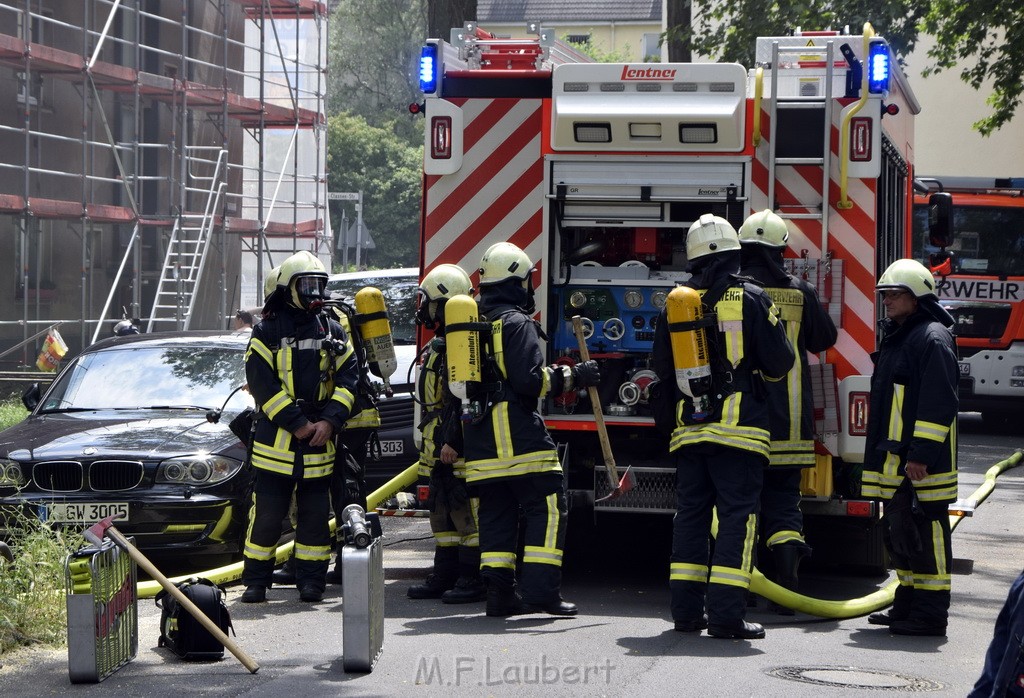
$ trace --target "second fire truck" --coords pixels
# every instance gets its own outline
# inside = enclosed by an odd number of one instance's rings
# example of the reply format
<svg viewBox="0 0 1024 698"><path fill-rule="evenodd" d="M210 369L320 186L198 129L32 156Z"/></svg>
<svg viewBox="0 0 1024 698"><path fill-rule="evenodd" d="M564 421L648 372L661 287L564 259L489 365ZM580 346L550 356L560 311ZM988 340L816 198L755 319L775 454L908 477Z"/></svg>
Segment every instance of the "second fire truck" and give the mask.
<svg viewBox="0 0 1024 698"><path fill-rule="evenodd" d="M515 243L536 263L537 305L550 363L580 360L570 318L583 316L589 354L601 363L600 397L617 463L632 466L638 484L624 496L597 502L609 491L590 403L584 394L546 400L542 411L562 457L572 508L593 511L595 517L627 513L674 513L674 469L666 467L666 441L655 428L647 403L655 322L673 285L686 281L685 232L705 212L726 218L738 229L747 215L769 207L788 221L790 270L813 284L840 332L835 347L813 361L818 464L804 471L803 493L808 538L820 559L841 548L843 561L881 569L885 564L876 503L858 497L876 324L881 307L873 287L878 273L907 250L913 197L913 121L920 108L887 43L866 25L862 36L830 32L759 38L753 70L734 63L593 64L542 29L531 39L501 39L471 24L425 46L420 78L426 116L421 252L422 270L452 262L473 273L486 247L500 240Z"/></svg>

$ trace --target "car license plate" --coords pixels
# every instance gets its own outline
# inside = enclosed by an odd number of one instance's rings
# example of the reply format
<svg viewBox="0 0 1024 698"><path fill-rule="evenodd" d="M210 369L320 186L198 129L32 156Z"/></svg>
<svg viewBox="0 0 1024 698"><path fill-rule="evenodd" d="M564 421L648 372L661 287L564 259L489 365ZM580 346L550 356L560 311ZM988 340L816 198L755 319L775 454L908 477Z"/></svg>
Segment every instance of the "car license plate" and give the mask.
<svg viewBox="0 0 1024 698"><path fill-rule="evenodd" d="M404 452L404 442L401 440L385 440L380 442L381 454L384 456L401 456Z"/></svg>
<svg viewBox="0 0 1024 698"><path fill-rule="evenodd" d="M959 362L959 371L961 376L970 376L970 364L966 362Z"/></svg>
<svg viewBox="0 0 1024 698"><path fill-rule="evenodd" d="M44 520L50 522L92 524L110 516L116 521L129 521L129 506L128 502L104 503L66 503L53 503L46 505Z"/></svg>

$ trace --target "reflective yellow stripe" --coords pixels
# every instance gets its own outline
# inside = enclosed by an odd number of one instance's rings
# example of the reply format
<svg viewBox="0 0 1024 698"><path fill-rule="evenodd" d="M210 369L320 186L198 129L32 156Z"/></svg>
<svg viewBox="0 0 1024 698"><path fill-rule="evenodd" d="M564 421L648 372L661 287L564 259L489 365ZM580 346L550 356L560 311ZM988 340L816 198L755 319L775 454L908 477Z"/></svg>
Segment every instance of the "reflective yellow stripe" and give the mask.
<svg viewBox="0 0 1024 698"><path fill-rule="evenodd" d="M744 588L748 588L750 582L751 574L745 570L728 567L712 566L708 580L709 584L719 584Z"/></svg>
<svg viewBox="0 0 1024 698"><path fill-rule="evenodd" d="M741 565L743 570L748 573L748 585L749 583L749 574L753 567L753 553L754 547L757 537L757 518L755 514L751 514L747 516L745 536Z"/></svg>
<svg viewBox="0 0 1024 698"><path fill-rule="evenodd" d="M559 523L559 517L560 513L558 509L557 494L553 493L545 497L546 512L547 512L545 527L544 547L550 550L557 550L556 546ZM559 565L561 558L561 553L559 550Z"/></svg>
<svg viewBox="0 0 1024 698"><path fill-rule="evenodd" d="M556 548L529 546L525 546L524 551L523 562L527 563L546 564L560 567L562 563L562 551Z"/></svg>
<svg viewBox="0 0 1024 698"><path fill-rule="evenodd" d="M892 403L890 409L888 432L888 439L899 442L902 438L902 411L905 389L904 385L894 384L893 389Z"/></svg>
<svg viewBox="0 0 1024 698"><path fill-rule="evenodd" d="M895 571L900 585L903 586L913 586L913 575L911 571L897 568Z"/></svg>
<svg viewBox="0 0 1024 698"><path fill-rule="evenodd" d="M502 552L490 551L488 552L481 552L480 567L482 568L487 567L509 569L515 570L516 557L514 553L508 552Z"/></svg>
<svg viewBox="0 0 1024 698"><path fill-rule="evenodd" d="M497 458L507 460L511 459L514 454L509 417L508 402L500 402L492 408L491 413L492 427L495 438L495 443L497 454Z"/></svg>
<svg viewBox="0 0 1024 698"><path fill-rule="evenodd" d="M670 565L670 580L681 581L686 581L702 583L707 583L709 570L706 565L693 564L689 563L672 562Z"/></svg>
<svg viewBox="0 0 1024 698"><path fill-rule="evenodd" d="M355 402L355 396L353 392L347 389L338 387L334 391L330 399L341 404L346 407L350 411Z"/></svg>
<svg viewBox="0 0 1024 698"><path fill-rule="evenodd" d="M296 542L294 546L295 555L296 559L314 561L324 561L330 559L330 546L307 546Z"/></svg>
<svg viewBox="0 0 1024 698"><path fill-rule="evenodd" d="M765 543L768 548L781 544L791 542L799 542L803 543L806 541L800 532L792 530L781 530L769 537Z"/></svg>
<svg viewBox="0 0 1024 698"><path fill-rule="evenodd" d="M263 404L262 409L265 414L271 419L284 409L292 404L292 400L286 392L282 390L275 394Z"/></svg>
<svg viewBox="0 0 1024 698"><path fill-rule="evenodd" d="M479 534L475 532L465 536L460 539L459 544L464 547L479 547Z"/></svg>
<svg viewBox="0 0 1024 698"><path fill-rule="evenodd" d="M915 424L913 435L916 438L921 438L941 443L944 442L949 433L950 427L921 420L917 420Z"/></svg>
<svg viewBox="0 0 1024 698"><path fill-rule="evenodd" d="M456 531L447 531L443 532L435 532L433 535L435 543L438 547L451 547L458 546L460 542L460 537Z"/></svg>
<svg viewBox="0 0 1024 698"><path fill-rule="evenodd" d="M470 461L466 463L466 480L470 483L494 477L500 477L542 473L547 472L561 472L561 466L554 451L544 451L526 454L512 459L489 459L477 461Z"/></svg>
<svg viewBox="0 0 1024 698"><path fill-rule="evenodd" d="M274 367L274 359L272 351L261 341L258 339L254 338L251 339L245 359L248 361L250 352L254 353L265 361L269 366Z"/></svg>

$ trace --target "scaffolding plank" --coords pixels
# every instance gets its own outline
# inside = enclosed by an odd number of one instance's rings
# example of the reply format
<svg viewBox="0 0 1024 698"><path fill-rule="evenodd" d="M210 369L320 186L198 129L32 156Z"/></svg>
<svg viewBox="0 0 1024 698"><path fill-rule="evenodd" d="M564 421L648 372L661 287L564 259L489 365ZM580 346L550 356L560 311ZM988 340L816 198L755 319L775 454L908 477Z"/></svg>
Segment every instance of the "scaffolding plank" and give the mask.
<svg viewBox="0 0 1024 698"><path fill-rule="evenodd" d="M269 6L270 13L274 18L285 19L297 17L308 17L317 15L326 16L327 12L327 4L319 0L232 0L237 4L241 5L249 16L259 16L265 14L265 7Z"/></svg>

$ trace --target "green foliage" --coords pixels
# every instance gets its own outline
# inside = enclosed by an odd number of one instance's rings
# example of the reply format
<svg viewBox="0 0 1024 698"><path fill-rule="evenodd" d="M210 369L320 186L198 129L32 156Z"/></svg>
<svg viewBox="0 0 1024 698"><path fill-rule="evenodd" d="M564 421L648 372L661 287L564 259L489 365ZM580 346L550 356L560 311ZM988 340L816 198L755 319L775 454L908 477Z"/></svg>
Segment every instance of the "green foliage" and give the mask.
<svg viewBox="0 0 1024 698"><path fill-rule="evenodd" d="M755 39L759 36L787 36L798 28L809 30L840 29L847 25L854 34L860 34L865 22L870 22L877 33L884 36L899 56L909 53L917 39L917 25L927 11L930 0L853 0L845 3L832 0L811 0L795 3L765 3L754 0L721 0L717 2L695 7L692 30L692 48L701 54L754 67ZM684 27L674 27L670 33L684 38L691 33Z"/></svg>
<svg viewBox="0 0 1024 698"><path fill-rule="evenodd" d="M28 415L28 411L24 407L19 398L10 398L0 402L0 430L5 429L21 421Z"/></svg>
<svg viewBox="0 0 1024 698"><path fill-rule="evenodd" d="M988 0L968 2L957 0L855 0L840 3L834 0L809 0L805 2L764 4L755 0L718 0L695 8L691 27L677 26L667 32L669 38L680 40L691 38L694 51L712 57L753 67L756 36L786 36L798 27L809 30L849 27L852 33L860 33L865 22L870 22L876 32L887 39L897 56L904 57L910 53L922 31L935 36L937 45L927 53L936 62L924 70L925 76L951 68L962 62L976 61L961 71L961 79L979 90L991 83L992 92L986 101L994 109L992 114L973 125L982 135L989 135L1010 121L1021 101L1024 66L1024 5Z"/></svg>
<svg viewBox="0 0 1024 698"><path fill-rule="evenodd" d="M369 124L381 127L387 126L412 143L421 141L421 120L413 119L408 112L408 106L421 100L417 76L420 49L426 36L426 0L340 0L331 13L331 28L328 52L328 110L332 115L344 112L363 117Z"/></svg>
<svg viewBox="0 0 1024 698"><path fill-rule="evenodd" d="M986 137L1008 123L1021 103L1024 71L1024 5L1016 2L997 2L993 0L977 0L967 3L956 0L932 0L931 7L923 23L923 30L936 37L936 45L927 54L937 62L923 72L928 75L951 68L976 56L976 64L962 68L960 78L978 91L991 82L991 93L985 102L993 108L993 113L972 125Z"/></svg>
<svg viewBox="0 0 1024 698"><path fill-rule="evenodd" d="M7 524L11 535L14 562L9 562L0 555L0 655L17 647L32 644L63 644L66 640L66 618L64 560L69 553L79 547L82 541L77 535L74 540L67 539L61 532L52 530L37 520L26 516L17 515Z"/></svg>
<svg viewBox="0 0 1024 698"><path fill-rule="evenodd" d="M418 245L422 168L422 144L412 145L397 133L399 129L394 123L381 126L370 125L364 117L342 113L328 118L328 185L330 191L363 191L363 218L377 245L370 261L375 265L385 267L415 266L418 261Z"/></svg>
<svg viewBox="0 0 1024 698"><path fill-rule="evenodd" d="M587 42L568 42L566 34L559 38L568 43L574 48L599 63L621 63L634 62L631 57L632 53L629 44L625 44L621 50L607 51L602 47L595 44L592 37L588 37Z"/></svg>

